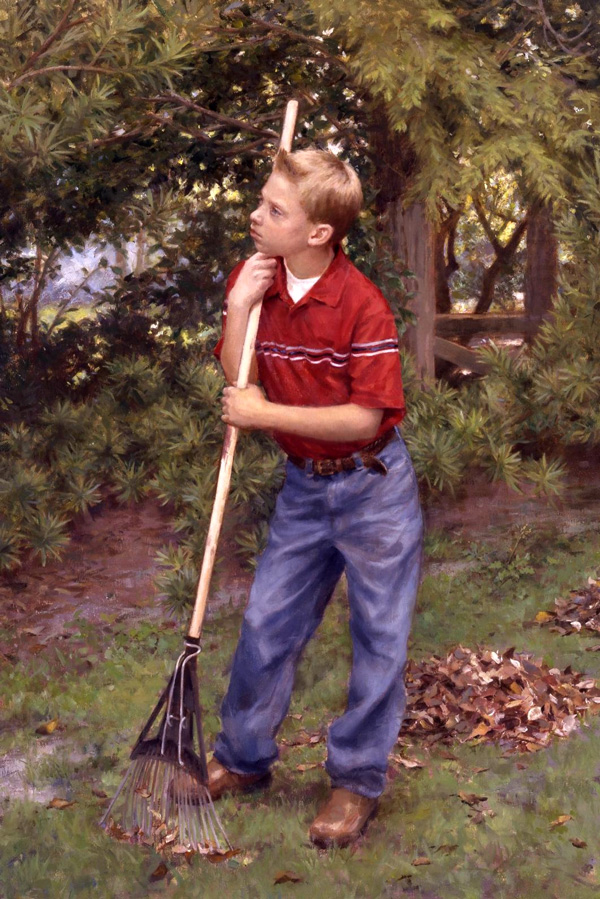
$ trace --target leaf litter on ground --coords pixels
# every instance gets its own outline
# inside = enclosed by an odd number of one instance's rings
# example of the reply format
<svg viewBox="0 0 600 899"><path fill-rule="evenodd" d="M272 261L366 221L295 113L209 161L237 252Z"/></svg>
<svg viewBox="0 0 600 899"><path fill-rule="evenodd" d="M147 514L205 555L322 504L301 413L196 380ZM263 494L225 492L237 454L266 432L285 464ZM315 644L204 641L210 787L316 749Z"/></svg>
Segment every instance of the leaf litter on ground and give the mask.
<svg viewBox="0 0 600 899"><path fill-rule="evenodd" d="M476 652L459 645L444 658L433 656L420 662L410 660L406 672L407 712L400 738L402 744L406 736L419 738L429 745L453 742L491 742L500 744L508 754L520 751L532 752L546 747L554 736L565 737L577 729L579 717L587 711L600 712L600 690L593 678L583 676L567 667L563 670L548 667L529 653L516 653L512 647L501 652L483 648Z"/></svg>
<svg viewBox="0 0 600 899"><path fill-rule="evenodd" d="M571 590L568 597L555 599L555 609L539 611L535 618L536 623L543 625L551 625L550 630L563 636L584 631L589 631L600 634L600 582L590 577L587 584L581 589ZM600 649L600 645L598 645L595 649Z"/></svg>

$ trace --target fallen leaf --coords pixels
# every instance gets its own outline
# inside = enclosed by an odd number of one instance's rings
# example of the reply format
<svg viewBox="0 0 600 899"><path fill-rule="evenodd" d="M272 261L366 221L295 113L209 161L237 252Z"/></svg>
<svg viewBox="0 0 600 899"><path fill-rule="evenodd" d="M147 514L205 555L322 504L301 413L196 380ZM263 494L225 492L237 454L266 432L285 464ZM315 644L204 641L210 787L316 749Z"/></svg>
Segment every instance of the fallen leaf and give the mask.
<svg viewBox="0 0 600 899"><path fill-rule="evenodd" d="M48 804L45 808L52 809L57 809L62 810L73 806L77 803L74 801L69 801L61 798L55 797Z"/></svg>
<svg viewBox="0 0 600 899"><path fill-rule="evenodd" d="M572 844L575 848L586 848L588 843L580 839L574 838L570 840Z"/></svg>
<svg viewBox="0 0 600 899"><path fill-rule="evenodd" d="M219 864L224 862L240 854L242 850L240 849L233 849L223 852L214 852L207 854L206 858L213 864Z"/></svg>
<svg viewBox="0 0 600 899"><path fill-rule="evenodd" d="M434 852L441 852L446 855L450 854L458 848L458 844L442 844L436 848Z"/></svg>
<svg viewBox="0 0 600 899"><path fill-rule="evenodd" d="M108 798L107 793L104 791L100 789L92 788L91 792L95 796L100 799L104 799Z"/></svg>
<svg viewBox="0 0 600 899"><path fill-rule="evenodd" d="M570 815L561 815L551 823L550 826L551 829L559 827L563 825L570 820L573 820L573 817Z"/></svg>
<svg viewBox="0 0 600 899"><path fill-rule="evenodd" d="M191 851L190 848L180 844L171 847L170 852L175 855L184 855Z"/></svg>
<svg viewBox="0 0 600 899"><path fill-rule="evenodd" d="M114 839L121 841L126 841L130 842L132 838L132 834L122 828L111 818L109 823L106 827L106 832Z"/></svg>
<svg viewBox="0 0 600 899"><path fill-rule="evenodd" d="M392 755L392 760L396 763L404 767L409 769L420 768L424 768L424 763L417 759L413 758L408 758L396 755Z"/></svg>
<svg viewBox="0 0 600 899"><path fill-rule="evenodd" d="M322 767L322 762L316 762L314 763L303 763L296 765L296 770L303 772L313 769L317 768Z"/></svg>
<svg viewBox="0 0 600 899"><path fill-rule="evenodd" d="M554 620L555 616L552 612L540 611L535 615L535 621L541 623L546 623L549 621Z"/></svg>
<svg viewBox="0 0 600 899"><path fill-rule="evenodd" d="M281 871L276 874L273 882L274 884L291 883L299 883L303 882L303 878L291 871Z"/></svg>
<svg viewBox="0 0 600 899"><path fill-rule="evenodd" d="M492 728L481 721L471 732L466 739L465 742L467 742L478 737L484 736L488 734Z"/></svg>
<svg viewBox="0 0 600 899"><path fill-rule="evenodd" d="M42 724L36 728L35 733L41 735L49 735L53 733L57 728L59 724L59 719L55 718Z"/></svg>
<svg viewBox="0 0 600 899"><path fill-rule="evenodd" d="M467 793L463 791L459 791L458 795L462 802L472 807L484 801L486 801L487 797L478 795L473 793Z"/></svg>
<svg viewBox="0 0 600 899"><path fill-rule="evenodd" d="M168 873L168 869L167 865L162 861L151 874L149 878L149 882L156 882L164 879Z"/></svg>
<svg viewBox="0 0 600 899"><path fill-rule="evenodd" d="M412 862L412 865L416 867L419 866L430 865L431 863L430 859L424 856L415 858Z"/></svg>

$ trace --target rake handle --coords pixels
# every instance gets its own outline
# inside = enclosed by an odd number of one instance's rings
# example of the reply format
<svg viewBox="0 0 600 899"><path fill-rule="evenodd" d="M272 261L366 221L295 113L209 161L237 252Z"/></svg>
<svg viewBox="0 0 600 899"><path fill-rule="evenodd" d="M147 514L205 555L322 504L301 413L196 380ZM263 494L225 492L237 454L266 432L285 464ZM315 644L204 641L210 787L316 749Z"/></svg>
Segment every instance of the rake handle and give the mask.
<svg viewBox="0 0 600 899"><path fill-rule="evenodd" d="M200 637L214 565L231 479L233 461L239 433L239 429L229 424L226 428L220 463L216 491L209 526L193 612L187 636L195 640ZM247 388L259 323L262 301L258 301L250 310L238 373L237 384L238 388ZM299 102L292 100L287 104L279 147L289 153L291 149Z"/></svg>

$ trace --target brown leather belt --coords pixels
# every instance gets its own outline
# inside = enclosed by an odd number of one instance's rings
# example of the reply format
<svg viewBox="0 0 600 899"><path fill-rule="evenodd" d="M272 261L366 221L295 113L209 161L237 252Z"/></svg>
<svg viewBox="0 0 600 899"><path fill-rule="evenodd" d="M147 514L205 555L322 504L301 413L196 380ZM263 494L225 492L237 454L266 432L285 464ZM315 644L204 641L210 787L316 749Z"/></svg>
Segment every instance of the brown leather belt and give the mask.
<svg viewBox="0 0 600 899"><path fill-rule="evenodd" d="M361 459L363 467L372 469L383 475L387 474L388 469L384 462L377 456L391 441L397 435L393 427L374 441L358 450L354 455L340 458L308 460L300 457L288 455L289 461L299 468L305 469L311 465L313 473L320 476L329 476L341 472L355 470L358 466L355 456Z"/></svg>

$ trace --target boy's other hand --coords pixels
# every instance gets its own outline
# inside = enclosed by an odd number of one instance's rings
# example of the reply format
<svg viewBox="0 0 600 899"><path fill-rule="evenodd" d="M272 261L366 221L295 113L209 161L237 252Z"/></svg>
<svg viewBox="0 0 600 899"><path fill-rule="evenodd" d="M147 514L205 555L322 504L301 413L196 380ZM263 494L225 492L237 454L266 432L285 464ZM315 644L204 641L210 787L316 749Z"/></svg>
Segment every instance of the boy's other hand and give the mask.
<svg viewBox="0 0 600 899"><path fill-rule="evenodd" d="M228 298L228 303L237 307L249 309L256 303L261 301L266 291L273 283L277 267L276 258L257 252L246 261Z"/></svg>
<svg viewBox="0 0 600 899"><path fill-rule="evenodd" d="M222 404L223 410L222 419L225 423L244 429L261 428L265 426L264 416L269 404L261 389L256 385L250 385L244 389L233 386L226 387L223 392Z"/></svg>

